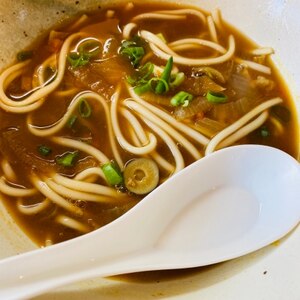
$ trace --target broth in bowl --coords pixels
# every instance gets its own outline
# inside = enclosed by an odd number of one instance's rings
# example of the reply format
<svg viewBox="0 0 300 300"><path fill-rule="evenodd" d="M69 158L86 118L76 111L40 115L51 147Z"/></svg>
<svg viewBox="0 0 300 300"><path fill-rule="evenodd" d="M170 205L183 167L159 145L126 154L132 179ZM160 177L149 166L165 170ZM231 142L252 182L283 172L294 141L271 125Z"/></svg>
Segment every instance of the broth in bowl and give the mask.
<svg viewBox="0 0 300 300"><path fill-rule="evenodd" d="M191 163L219 149L236 144L252 143L270 145L281 149L296 157L298 138L296 118L292 102L286 89L270 60L274 50L268 47L259 47L222 21L219 11L207 14L195 8L163 4L128 4L104 10L94 15L83 15L69 25L52 31L38 46L18 53L18 62L4 71L0 77L0 139L1 171L0 188L5 204L25 231L42 247L73 238L103 226L124 214L157 186Z"/></svg>

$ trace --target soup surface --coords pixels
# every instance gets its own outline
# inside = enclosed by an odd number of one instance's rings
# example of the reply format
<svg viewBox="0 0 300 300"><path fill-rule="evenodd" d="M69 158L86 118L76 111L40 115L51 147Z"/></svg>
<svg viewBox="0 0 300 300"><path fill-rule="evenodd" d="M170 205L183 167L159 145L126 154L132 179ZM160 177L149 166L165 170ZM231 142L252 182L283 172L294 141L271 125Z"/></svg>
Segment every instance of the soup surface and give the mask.
<svg viewBox="0 0 300 300"><path fill-rule="evenodd" d="M297 156L298 135L294 108L286 88L269 60L274 51L268 47L259 47L222 21L220 12L216 11L209 15L193 8L162 4L150 6L130 3L124 6L105 9L94 15L83 15L69 25L52 31L37 47L18 53L16 64L4 71L0 78L0 145L1 175L0 184L1 198L22 228L42 247L72 238L96 229L114 220L130 209L157 186L194 161L216 150L236 144L254 143L268 145L282 149L293 156Z"/></svg>

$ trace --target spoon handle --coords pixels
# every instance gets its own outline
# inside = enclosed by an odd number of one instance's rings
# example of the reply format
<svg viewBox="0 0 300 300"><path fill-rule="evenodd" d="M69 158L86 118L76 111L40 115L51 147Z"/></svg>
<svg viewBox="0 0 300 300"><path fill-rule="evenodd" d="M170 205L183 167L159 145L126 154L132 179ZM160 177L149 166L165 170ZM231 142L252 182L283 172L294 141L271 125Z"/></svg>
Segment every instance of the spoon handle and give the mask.
<svg viewBox="0 0 300 300"><path fill-rule="evenodd" d="M69 283L97 276L105 276L114 274L114 262L117 258L122 257L121 253L118 255L114 249L114 245L111 243L111 251L103 251L102 254L97 253L97 259L93 259L93 255L85 255L89 253L80 246L86 242L78 240L74 243L54 246L44 249L39 249L34 251L9 258L0 262L0 299L12 300L15 299L28 299L28 297L32 297L54 288L65 285ZM93 244L93 248L98 247L100 253L101 247ZM109 264L109 271L104 267Z"/></svg>

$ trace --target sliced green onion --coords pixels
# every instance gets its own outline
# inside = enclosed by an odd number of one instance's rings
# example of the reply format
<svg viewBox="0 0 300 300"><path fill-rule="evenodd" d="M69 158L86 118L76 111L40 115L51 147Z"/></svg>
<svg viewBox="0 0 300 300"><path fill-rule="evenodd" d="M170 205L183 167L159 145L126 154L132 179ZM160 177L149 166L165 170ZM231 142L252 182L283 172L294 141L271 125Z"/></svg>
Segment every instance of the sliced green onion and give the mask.
<svg viewBox="0 0 300 300"><path fill-rule="evenodd" d="M168 92L169 88L168 82L165 79L161 78L154 77L149 80L149 84L152 90L157 94L165 93ZM163 92L157 92L158 85L159 87L160 85L160 89L159 90Z"/></svg>
<svg viewBox="0 0 300 300"><path fill-rule="evenodd" d="M43 145L39 145L38 148L38 152L43 156L47 156L51 154L52 153L52 149L50 147Z"/></svg>
<svg viewBox="0 0 300 300"><path fill-rule="evenodd" d="M162 74L161 75L160 79L162 79L163 80L159 81L155 89L155 93L157 94L161 94L166 92L169 90L169 86L168 86L172 69L173 65L173 57L171 56L168 60ZM165 84L166 82L168 87L166 90L166 86Z"/></svg>
<svg viewBox="0 0 300 300"><path fill-rule="evenodd" d="M171 88L175 88L182 84L185 79L185 74L182 72L178 72L180 73L172 74L171 75L170 82L169 84Z"/></svg>
<svg viewBox="0 0 300 300"><path fill-rule="evenodd" d="M139 36L135 36L132 40L128 41L123 41L121 45L120 52L121 55L127 56L135 68L136 67L137 67L140 61L144 55L145 54L144 47L144 42Z"/></svg>
<svg viewBox="0 0 300 300"><path fill-rule="evenodd" d="M136 46L136 42L134 41L128 40L126 40L122 42L121 47L121 52L122 50L123 49Z"/></svg>
<svg viewBox="0 0 300 300"><path fill-rule="evenodd" d="M151 90L151 86L148 81L147 83L139 86L137 86L134 88L134 92L139 95L140 95Z"/></svg>
<svg viewBox="0 0 300 300"><path fill-rule="evenodd" d="M67 59L71 66L74 68L78 67L83 66L89 63L90 59L90 57L89 55L85 53L81 53L71 52L67 57Z"/></svg>
<svg viewBox="0 0 300 300"><path fill-rule="evenodd" d="M209 102L214 103L225 103L227 100L227 96L224 94L220 92L207 91L209 92L206 94L206 98Z"/></svg>
<svg viewBox="0 0 300 300"><path fill-rule="evenodd" d="M128 48L124 48L119 52L123 55L127 56L132 63L135 68L139 63L143 56L144 56L145 52L143 48L143 47L136 46L132 46Z"/></svg>
<svg viewBox="0 0 300 300"><path fill-rule="evenodd" d="M262 137L266 137L270 136L270 132L268 128L266 126L262 126L260 129L260 134Z"/></svg>
<svg viewBox="0 0 300 300"><path fill-rule="evenodd" d="M136 84L137 85L141 85L147 83L150 77L153 73L154 68L154 64L150 62L147 62L146 64L140 67L134 76L128 76L127 79L128 83L129 83L132 85Z"/></svg>
<svg viewBox="0 0 300 300"><path fill-rule="evenodd" d="M83 66L89 63L90 59L96 56L100 53L100 45L98 42L94 41L87 41L82 43L83 44L78 47L78 52L71 52L67 57L67 59L71 66L74 68L81 66Z"/></svg>
<svg viewBox="0 0 300 300"><path fill-rule="evenodd" d="M101 166L101 168L103 172L108 183L112 186L119 185L123 183L123 177L119 168L116 164L115 162L110 162Z"/></svg>
<svg viewBox="0 0 300 300"><path fill-rule="evenodd" d="M56 163L65 167L73 167L76 162L77 158L79 154L78 150L73 152L68 152L58 157L56 157Z"/></svg>
<svg viewBox="0 0 300 300"><path fill-rule="evenodd" d="M140 68L139 71L140 80L145 80L149 79L149 77L153 74L154 68L154 64L150 62L148 62Z"/></svg>
<svg viewBox="0 0 300 300"><path fill-rule="evenodd" d="M193 95L190 94L186 92L182 91L181 91L174 96L173 97L170 102L172 106L181 106L185 107L189 105L189 104L193 99Z"/></svg>
<svg viewBox="0 0 300 300"><path fill-rule="evenodd" d="M29 59L32 58L33 54L33 51L29 50L24 50L26 51L21 51L18 53L17 54L17 60L20 61L24 61Z"/></svg>
<svg viewBox="0 0 300 300"><path fill-rule="evenodd" d="M80 114L81 117L85 118L89 118L91 116L92 110L89 104L86 99L82 98L80 102L79 103L78 110Z"/></svg>
<svg viewBox="0 0 300 300"><path fill-rule="evenodd" d="M78 48L78 52L81 54L85 54L86 56L93 57L97 56L100 52L100 46L99 42L95 41L85 41L87 42L83 42Z"/></svg>
<svg viewBox="0 0 300 300"><path fill-rule="evenodd" d="M69 119L67 123L67 127L70 128L72 128L74 125L77 119L77 116L76 115L72 115Z"/></svg>

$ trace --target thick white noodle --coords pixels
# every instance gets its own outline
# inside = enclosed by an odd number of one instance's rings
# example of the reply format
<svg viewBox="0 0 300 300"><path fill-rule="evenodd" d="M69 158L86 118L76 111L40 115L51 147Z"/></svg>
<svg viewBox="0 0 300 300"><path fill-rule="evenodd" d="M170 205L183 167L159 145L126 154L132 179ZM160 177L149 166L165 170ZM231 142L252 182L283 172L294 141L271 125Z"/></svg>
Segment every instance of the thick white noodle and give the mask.
<svg viewBox="0 0 300 300"><path fill-rule="evenodd" d="M99 177L103 179L105 179L104 173L103 172L101 168L97 167L93 167L84 170L77 174L74 178L76 180L85 181L91 177Z"/></svg>
<svg viewBox="0 0 300 300"><path fill-rule="evenodd" d="M164 130L185 148L196 160L202 157L200 153L193 144L177 131L172 127L145 107L139 103L133 100L128 100L128 99L124 101L125 105L136 112L144 118L152 122L157 125Z"/></svg>
<svg viewBox="0 0 300 300"><path fill-rule="evenodd" d="M21 107L29 105L34 103L46 96L58 87L61 82L62 82L65 71L66 63L66 57L70 47L71 43L76 39L82 36L82 33L75 33L68 37L65 41L60 52L58 62L58 70L55 78L52 82L45 86L42 86L31 94L26 99L19 101L14 101L7 97L5 93L5 88L7 84L7 75L11 72L11 68L8 69L0 75L0 98L3 103L9 106L14 106ZM20 67L19 64L13 67L17 67L15 68ZM22 69L25 65L21 65Z"/></svg>
<svg viewBox="0 0 300 300"><path fill-rule="evenodd" d="M134 115L128 110L124 108L121 108L121 112L122 114L132 126L129 128L129 132L135 146L140 146L147 141L147 136L143 128L140 123ZM157 163L159 165L166 170L171 173L174 171L174 166L171 164L158 153L154 150L149 154Z"/></svg>
<svg viewBox="0 0 300 300"><path fill-rule="evenodd" d="M227 127L223 130L213 137L207 146L205 151L205 155L207 155L213 152L217 145L223 140L232 134L240 128L246 124L257 115L261 113L265 110L269 108L282 102L282 98L274 98L264 102L257 106L238 120L232 124Z"/></svg>
<svg viewBox="0 0 300 300"><path fill-rule="evenodd" d="M117 90L115 94L113 96L111 102L111 120L114 133L117 140L121 146L122 147L127 151L134 154L139 155L144 155L149 153L153 151L155 148L157 144L157 140L155 136L151 133L149 133L149 138L147 142L147 144L143 144L141 147L137 147L133 145L130 144L125 138L122 133L121 129L119 125L118 116L118 106L119 94L119 90Z"/></svg>
<svg viewBox="0 0 300 300"><path fill-rule="evenodd" d="M140 33L142 38L153 44L166 53L174 57L177 56L182 58L182 57L171 49L172 48L174 47L185 46L188 44L194 44L211 48L223 54L227 52L227 50L216 42L197 38L187 38L171 42L168 45L162 41L159 37L151 32L144 30L143 29Z"/></svg>
<svg viewBox="0 0 300 300"><path fill-rule="evenodd" d="M190 48L196 46L194 45L205 46L211 48L223 54L227 52L227 51L224 47L217 43L210 41L202 39L196 38L187 38L179 40L169 43L168 46L175 50L183 49L178 47L186 47L188 46Z"/></svg>
<svg viewBox="0 0 300 300"><path fill-rule="evenodd" d="M12 186L7 184L5 179L2 175L0 178L0 190L3 194L14 197L29 197L34 195L37 194L37 190L34 188L15 187Z"/></svg>
<svg viewBox="0 0 300 300"><path fill-rule="evenodd" d="M15 182L17 178L17 177L9 162L5 159L4 158L1 162L1 167L5 178L10 181L13 182Z"/></svg>
<svg viewBox="0 0 300 300"><path fill-rule="evenodd" d="M182 155L178 148L178 147L171 137L161 128L154 123L150 121L147 119L143 120L148 126L152 128L152 130L158 134L166 144L170 150L174 158L175 164L175 168L173 172L174 173L176 173L183 169L185 166L184 160Z"/></svg>
<svg viewBox="0 0 300 300"><path fill-rule="evenodd" d="M64 215L60 215L55 218L55 220L56 222L66 227L68 227L81 232L84 233L90 232L91 230L92 229L88 226L74 219Z"/></svg>
<svg viewBox="0 0 300 300"><path fill-rule="evenodd" d="M171 164L159 154L155 151L154 151L149 154L156 162L159 166L167 171L167 172L172 173L174 172L174 166ZM135 145L137 146L141 145L141 143L138 138L136 134L131 127L130 129L129 127L129 132L132 140Z"/></svg>
<svg viewBox="0 0 300 300"><path fill-rule="evenodd" d="M6 93L3 91L5 91L10 82L11 82L16 78L21 75L23 71L29 63L30 62L29 60L24 62L14 65L3 72L1 76L0 77L0 89L2 93ZM43 102L44 101L38 101L32 104L28 105L24 107L17 107L5 104L2 100L1 96L0 98L0 107L4 110L8 112L15 113L26 113L34 110L40 107ZM2 86L2 91L1 88L1 84Z"/></svg>
<svg viewBox="0 0 300 300"><path fill-rule="evenodd" d="M176 15L186 15L190 14L195 16L199 18L203 23L204 25L206 22L206 18L204 14L198 10L194 9L176 9L174 10L167 10L155 11L155 13L163 14Z"/></svg>
<svg viewBox="0 0 300 300"><path fill-rule="evenodd" d="M45 199L41 202L29 205L24 205L21 198L20 197L17 201L17 209L22 213L28 215L34 215L41 212L46 209L50 206L52 202L48 199L47 198Z"/></svg>
<svg viewBox="0 0 300 300"><path fill-rule="evenodd" d="M129 92L132 98L137 102L141 104L152 112L156 115L161 119L165 121L194 140L199 143L203 145L207 145L209 141L209 139L200 133L193 129L183 123L180 122L175 119L170 115L164 111L153 105L149 103L144 100L134 92L134 89L127 86Z"/></svg>
<svg viewBox="0 0 300 300"><path fill-rule="evenodd" d="M172 56L177 56L179 55L175 52L164 42L156 35L151 32L145 30L141 30L140 34L142 38L149 42L154 44L166 53Z"/></svg>
<svg viewBox="0 0 300 300"><path fill-rule="evenodd" d="M251 51L250 50L250 54L255 55L253 56L269 55L274 54L275 52L273 48L269 47L263 47L255 49Z"/></svg>
<svg viewBox="0 0 300 300"><path fill-rule="evenodd" d="M68 188L71 189L82 192L95 194L100 195L104 195L114 197L119 197L123 194L118 193L118 191L114 188L93 183L89 183L74 179L71 179L61 175L57 174L55 174L52 178L56 183Z"/></svg>
<svg viewBox="0 0 300 300"><path fill-rule="evenodd" d="M136 16L132 18L131 22L134 22L146 19L153 19L170 20L181 20L186 19L186 16L180 15L174 15L159 13L145 13Z"/></svg>
<svg viewBox="0 0 300 300"><path fill-rule="evenodd" d="M33 184L40 193L57 205L71 212L76 214L81 215L83 214L82 210L78 207L74 205L51 189L46 183L46 182L42 180L36 176L32 176L31 179Z"/></svg>
<svg viewBox="0 0 300 300"><path fill-rule="evenodd" d="M71 89L63 90L57 90L52 93L53 97L67 97L72 96L80 90L76 88L69 88Z"/></svg>
<svg viewBox="0 0 300 300"><path fill-rule="evenodd" d="M210 33L211 38L213 42L218 43L218 38L216 29L213 18L211 17L213 16L208 16L207 19L208 28Z"/></svg>
<svg viewBox="0 0 300 300"><path fill-rule="evenodd" d="M221 12L219 8L215 8L217 9L212 10L211 15L216 26L218 30L222 31L223 27L222 29L222 19Z"/></svg>
<svg viewBox="0 0 300 300"><path fill-rule="evenodd" d="M268 114L269 115L267 111L265 111L262 113L255 119L251 122L240 129L238 130L230 136L222 141L218 146L218 148L223 148L233 144L234 143L244 137L264 124L268 118Z"/></svg>
<svg viewBox="0 0 300 300"><path fill-rule="evenodd" d="M197 58L195 59L176 55L173 58L174 63L190 66L209 65L219 64L227 61L232 58L235 52L235 41L233 35L229 35L229 46L226 53L220 56L216 57L201 58ZM173 55L171 55L162 50L156 45L155 44L150 42L150 47L155 54L156 55L162 59L167 60Z"/></svg>
<svg viewBox="0 0 300 300"><path fill-rule="evenodd" d="M111 202L112 198L110 198L107 196L100 195L77 191L72 188L68 188L62 185L58 184L51 179L46 179L46 184L55 192L60 195L64 197L73 199L75 200L79 200L91 202L97 202L102 203Z"/></svg>
<svg viewBox="0 0 300 300"><path fill-rule="evenodd" d="M123 38L127 40L129 40L131 38L131 34L132 30L136 28L137 26L137 24L133 23L130 23L126 24L123 28L122 35L123 33Z"/></svg>
<svg viewBox="0 0 300 300"><path fill-rule="evenodd" d="M87 99L85 100L91 99L95 100L103 107L105 115L107 126L109 139L112 150L116 161L121 168L123 166L123 162L118 149L114 135L112 125L111 118L108 105L104 98L98 94L94 92L82 92L75 96L71 102L69 106L67 111L61 119L56 122L54 126L50 125L50 126L43 127L41 128L31 124L31 120L29 115L27 122L28 128L31 133L37 136L49 136L54 134L65 127L66 124L69 120L74 111L77 107L82 98Z"/></svg>
<svg viewBox="0 0 300 300"><path fill-rule="evenodd" d="M270 75L271 73L271 68L267 66L251 61L238 58L235 58L235 60L237 63L245 65L247 67L256 71Z"/></svg>
<svg viewBox="0 0 300 300"><path fill-rule="evenodd" d="M52 137L51 140L56 143L64 146L79 150L91 155L92 156L98 160L101 165L110 162L110 161L106 155L102 152L96 148L83 142L75 140L69 138L59 137Z"/></svg>

